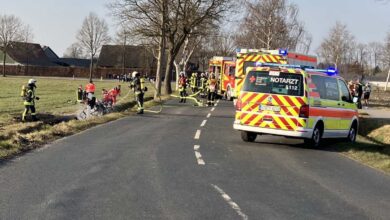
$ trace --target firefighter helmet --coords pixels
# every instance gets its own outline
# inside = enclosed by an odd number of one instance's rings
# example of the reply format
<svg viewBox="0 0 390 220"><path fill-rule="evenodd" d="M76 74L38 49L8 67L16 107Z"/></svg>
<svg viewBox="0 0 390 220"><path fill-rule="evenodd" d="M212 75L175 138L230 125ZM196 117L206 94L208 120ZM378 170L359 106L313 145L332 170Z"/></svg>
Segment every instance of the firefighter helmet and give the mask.
<svg viewBox="0 0 390 220"><path fill-rule="evenodd" d="M31 78L28 82L28 84L35 84L37 81L38 80L32 79Z"/></svg>
<svg viewBox="0 0 390 220"><path fill-rule="evenodd" d="M135 70L132 74L132 77L135 78L137 76L139 76L139 73L136 71Z"/></svg>

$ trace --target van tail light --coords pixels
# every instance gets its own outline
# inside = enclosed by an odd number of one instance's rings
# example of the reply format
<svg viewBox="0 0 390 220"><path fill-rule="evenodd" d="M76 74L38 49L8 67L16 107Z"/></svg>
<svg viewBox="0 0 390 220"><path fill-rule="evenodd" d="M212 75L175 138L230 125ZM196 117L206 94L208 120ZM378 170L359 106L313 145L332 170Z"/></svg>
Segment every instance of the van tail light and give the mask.
<svg viewBox="0 0 390 220"><path fill-rule="evenodd" d="M241 99L238 99L236 103L236 107L235 105L237 111L241 111L242 107L242 103Z"/></svg>
<svg viewBox="0 0 390 220"><path fill-rule="evenodd" d="M299 116L299 117L306 118L310 117L309 116L309 105L303 105L300 107Z"/></svg>

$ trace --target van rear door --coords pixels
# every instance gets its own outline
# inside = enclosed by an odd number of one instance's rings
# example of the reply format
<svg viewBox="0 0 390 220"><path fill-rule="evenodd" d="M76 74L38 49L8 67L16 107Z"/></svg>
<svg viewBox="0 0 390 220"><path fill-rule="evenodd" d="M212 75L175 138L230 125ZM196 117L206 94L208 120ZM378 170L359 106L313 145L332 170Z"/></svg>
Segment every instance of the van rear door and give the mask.
<svg viewBox="0 0 390 220"><path fill-rule="evenodd" d="M240 120L241 124L265 128L271 128L287 130L298 130L299 127L305 127L305 120L299 117L299 114L301 106L306 105L307 101L304 96L305 92L304 79L301 73L292 72L268 71L250 71L246 76L243 88L240 96L240 100L242 104L242 114Z"/></svg>

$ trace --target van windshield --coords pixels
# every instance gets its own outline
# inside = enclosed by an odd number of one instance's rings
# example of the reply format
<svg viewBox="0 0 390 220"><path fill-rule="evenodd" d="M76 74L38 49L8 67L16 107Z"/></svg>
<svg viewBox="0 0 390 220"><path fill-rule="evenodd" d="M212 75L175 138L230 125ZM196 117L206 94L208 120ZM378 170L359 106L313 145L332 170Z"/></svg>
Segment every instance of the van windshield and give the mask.
<svg viewBox="0 0 390 220"><path fill-rule="evenodd" d="M276 71L270 71L268 72L264 71L252 71L247 74L244 82L243 91L252 92L263 93L278 94L296 96L303 96L303 78L301 74L289 73L280 72Z"/></svg>

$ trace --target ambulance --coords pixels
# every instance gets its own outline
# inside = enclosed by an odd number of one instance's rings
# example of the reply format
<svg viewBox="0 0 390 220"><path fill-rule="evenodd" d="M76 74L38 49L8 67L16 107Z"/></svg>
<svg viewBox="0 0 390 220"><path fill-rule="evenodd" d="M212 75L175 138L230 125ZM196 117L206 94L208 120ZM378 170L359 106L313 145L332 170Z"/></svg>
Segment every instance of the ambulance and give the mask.
<svg viewBox="0 0 390 220"><path fill-rule="evenodd" d="M214 56L213 58L209 60L209 71L210 73L214 73L218 82L217 87L217 94L222 97L224 97L228 100L232 100L233 94L232 96L235 86L235 70L236 62L234 58L230 57Z"/></svg>
<svg viewBox="0 0 390 220"><path fill-rule="evenodd" d="M318 57L294 52L290 52L285 49L270 50L264 49L237 49L236 67L235 78L235 85L233 94L233 98L236 98L242 87L244 80L247 67L254 67L256 63L262 63L285 64L291 64L314 68L317 66L317 58Z"/></svg>
<svg viewBox="0 0 390 220"><path fill-rule="evenodd" d="M237 130L241 131L241 139L246 142L252 142L256 140L257 135L267 134L304 139L305 143L312 147L316 147L320 146L323 138L345 138L351 142L355 142L359 124L358 117L358 112L345 81L337 74L337 70L331 68L326 70L303 68L299 65L287 65L259 63L254 67L249 67L236 103L236 113L233 127Z"/></svg>

